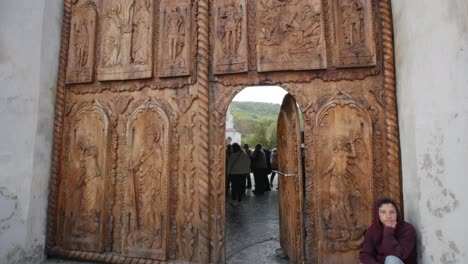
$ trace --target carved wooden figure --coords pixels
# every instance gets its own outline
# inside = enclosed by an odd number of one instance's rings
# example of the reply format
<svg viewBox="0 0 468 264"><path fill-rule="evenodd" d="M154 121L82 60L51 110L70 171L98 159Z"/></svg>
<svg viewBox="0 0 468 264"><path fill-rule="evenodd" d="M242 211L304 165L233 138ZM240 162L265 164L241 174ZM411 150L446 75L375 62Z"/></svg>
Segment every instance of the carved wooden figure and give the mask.
<svg viewBox="0 0 468 264"><path fill-rule="evenodd" d="M159 51L160 70L159 77L184 76L190 74L191 58L191 45L190 41L191 35L191 10L190 1L186 0L181 1L164 1L161 3L159 15L160 24L159 26L160 30Z"/></svg>
<svg viewBox="0 0 468 264"><path fill-rule="evenodd" d="M67 153L66 158L67 162L64 167L64 181L62 187L62 198L68 197L64 206L63 225L60 232L63 232L63 241L72 249L99 252L104 251L105 234L107 222L105 195L104 189L109 183L109 162L107 154L111 145L110 136L111 126L107 108L98 101L84 103L73 113L69 125L67 137Z"/></svg>
<svg viewBox="0 0 468 264"><path fill-rule="evenodd" d="M247 10L245 1L239 1L225 0L223 1L216 1L214 9L216 13L215 18L215 25L216 33L215 37L214 56L216 59L214 62L214 72L218 74L244 72L248 70L247 65L248 58L247 41L247 18L246 14Z"/></svg>
<svg viewBox="0 0 468 264"><path fill-rule="evenodd" d="M123 232L123 253L129 256L162 259L166 259L168 219L168 190L168 138L169 120L162 108L156 103L149 99L130 114L127 123L127 159L128 173L125 179L124 200L125 206L122 217L124 225Z"/></svg>
<svg viewBox="0 0 468 264"><path fill-rule="evenodd" d="M283 176L279 176L280 245L293 263L358 263L358 252L363 241L365 229L372 221L372 205L379 196L388 196L401 203L400 158L396 106L390 0L196 0L65 0L60 71L57 91L53 159L50 188L47 234L47 251L49 255L108 263L225 263L225 132L226 112L234 96L247 86L260 85L267 93L270 85L279 85L289 93L284 100L278 124L279 164ZM305 168L300 165L303 152ZM300 142L301 127L304 141Z"/></svg>
<svg viewBox="0 0 468 264"><path fill-rule="evenodd" d="M67 83L83 83L92 82L94 77L94 65L95 51L97 15L96 14L96 6L93 4L83 4L79 3L79 5L75 5L72 15L70 41L68 54L67 77Z"/></svg>
<svg viewBox="0 0 468 264"><path fill-rule="evenodd" d="M345 262L351 258L350 254L356 256L356 252L360 249L363 242L366 228L372 223L372 219L368 213L371 209L373 200L372 187L372 164L373 160L371 148L372 142L372 123L369 114L349 97L348 98L340 92L337 96L326 104L318 113L316 123L319 145L317 157L319 177L318 181L322 191L319 199L321 205L320 214L324 237L321 237L321 248L330 254L322 260L326 262L335 261L336 263Z"/></svg>
<svg viewBox="0 0 468 264"><path fill-rule="evenodd" d="M335 63L340 67L369 66L375 65L376 61L374 35L374 30L373 1L369 0L334 0L334 14L333 14L335 23L333 26L335 34L334 36L335 54Z"/></svg>
<svg viewBox="0 0 468 264"><path fill-rule="evenodd" d="M256 1L257 9L257 63L258 71L297 70L323 69L327 67L327 60L325 42L322 5L320 0L292 1L275 1L262 0Z"/></svg>
<svg viewBox="0 0 468 264"><path fill-rule="evenodd" d="M154 9L152 0L103 0L100 9L101 13L100 16L101 32L100 47L101 53L98 71L98 80L102 81L109 80L118 80L147 78L152 76L153 26L153 19Z"/></svg>

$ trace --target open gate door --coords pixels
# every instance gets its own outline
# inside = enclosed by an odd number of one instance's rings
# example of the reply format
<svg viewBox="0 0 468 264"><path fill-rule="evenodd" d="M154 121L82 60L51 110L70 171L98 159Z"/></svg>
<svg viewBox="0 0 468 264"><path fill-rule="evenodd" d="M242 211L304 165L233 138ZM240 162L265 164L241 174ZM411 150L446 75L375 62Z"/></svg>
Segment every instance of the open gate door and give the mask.
<svg viewBox="0 0 468 264"><path fill-rule="evenodd" d="M297 105L293 97L288 93L283 100L278 120L277 132L278 154L278 169L280 229L280 242L282 250L289 256L291 263L304 263L304 234L303 211L303 173L301 163L301 147L300 124Z"/></svg>

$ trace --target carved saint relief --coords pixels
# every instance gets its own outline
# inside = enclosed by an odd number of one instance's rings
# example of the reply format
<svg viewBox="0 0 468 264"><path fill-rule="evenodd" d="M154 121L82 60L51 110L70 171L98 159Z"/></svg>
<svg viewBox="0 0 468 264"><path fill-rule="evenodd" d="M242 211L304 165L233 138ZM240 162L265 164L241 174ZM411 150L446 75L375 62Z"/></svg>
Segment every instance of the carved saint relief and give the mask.
<svg viewBox="0 0 468 264"><path fill-rule="evenodd" d="M151 0L103 0L101 10L101 52L100 65L98 71L98 79L102 81L107 80L120 80L146 78L151 77L152 73L152 26L153 8Z"/></svg>
<svg viewBox="0 0 468 264"><path fill-rule="evenodd" d="M80 6L76 6L73 10L70 29L70 37L67 68L66 81L68 84L77 83L85 83L93 81L94 69L94 57L96 28L96 11L94 5L84 5Z"/></svg>
<svg viewBox="0 0 468 264"><path fill-rule="evenodd" d="M323 24L322 4L320 0L293 1L291 0L282 1L276 0L259 0L257 3L257 65L258 71L299 70L322 69L327 67L325 39Z"/></svg>
<svg viewBox="0 0 468 264"><path fill-rule="evenodd" d="M149 63L148 59L150 50L145 43L148 43L150 35L152 34L151 29L151 24L152 22L149 15L151 6L149 0L144 1L140 0L141 1L136 1L135 12L135 18L133 22L134 32L132 38L132 59L133 63L138 64L145 64Z"/></svg>
<svg viewBox="0 0 468 264"><path fill-rule="evenodd" d="M160 65L159 77L184 76L190 74L191 53L190 45L191 27L190 18L191 14L190 3L188 0L181 0L177 1L163 1L164 4L161 4L160 17L160 47L159 51Z"/></svg>
<svg viewBox="0 0 468 264"><path fill-rule="evenodd" d="M348 255L352 253L358 262L357 254L363 242L366 227L370 225L372 220L369 213L372 202L372 166L373 162L372 153L372 126L369 115L356 105L350 102L344 102L330 104L318 113L318 125L319 130L320 152L317 156L320 175L322 213L323 229L323 250L334 259Z"/></svg>
<svg viewBox="0 0 468 264"><path fill-rule="evenodd" d="M150 105L152 101L147 101L144 105L138 108L131 116L127 127L128 173L126 191L126 203L128 214L123 216L125 221L124 240L124 252L129 256L165 259L168 214L167 210L167 177L168 169L167 150L169 145L167 141L168 121L164 114L154 105Z"/></svg>
<svg viewBox="0 0 468 264"><path fill-rule="evenodd" d="M215 63L214 72L219 74L226 73L244 72L248 70L247 61L248 48L247 45L247 28L246 5L245 0L238 1L224 0L224 1L215 1L215 11L216 9L215 28L216 28L214 57Z"/></svg>
<svg viewBox="0 0 468 264"><path fill-rule="evenodd" d="M66 210L64 222L64 233L67 234L65 243L72 249L100 252L103 248L105 216L104 195L105 191L107 159L106 151L109 142L108 129L108 120L106 115L98 103L93 104L95 105L85 107L78 111L73 120L69 135L70 145L68 149L68 165L65 171L66 175L67 191L64 193L66 201Z"/></svg>
<svg viewBox="0 0 468 264"><path fill-rule="evenodd" d="M370 0L335 0L336 31L336 51L338 57L336 63L340 66L346 67L349 66L371 66L376 64L375 49L375 44L373 26L372 6Z"/></svg>

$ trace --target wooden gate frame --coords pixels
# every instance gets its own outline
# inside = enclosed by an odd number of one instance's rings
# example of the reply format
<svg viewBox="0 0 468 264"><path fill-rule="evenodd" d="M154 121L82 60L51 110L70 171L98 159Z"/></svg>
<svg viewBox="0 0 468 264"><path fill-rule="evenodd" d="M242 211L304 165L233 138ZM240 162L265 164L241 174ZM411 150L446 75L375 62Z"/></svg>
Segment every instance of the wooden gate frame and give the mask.
<svg viewBox="0 0 468 264"><path fill-rule="evenodd" d="M235 94L248 85L273 84L281 86L295 97L304 112L304 120L307 127L313 123L313 117L308 113L313 112L314 106L302 94L304 90L293 78L286 82L280 82L266 78L255 83L237 83L228 78L223 83L230 87L224 91L218 91L216 83L212 82L209 69L211 55L209 34L210 30L210 0L195 0L194 3L197 7L197 54L196 83L193 87L197 90L200 138L196 142L204 151L200 151L196 161L199 175L205 175L197 181L198 191L202 194L199 198L201 223L199 227L199 263L215 263L224 262L225 207L224 202L224 151L225 115L227 108ZM377 10L382 53L377 52L377 64L381 66L382 86L375 95L376 99L385 109L385 140L386 156L385 173L387 194L402 204L399 138L397 117L391 6L391 0L375 0ZM49 255L68 257L112 263L136 263L134 258L108 253L101 254L60 249L56 247L57 207L59 190L63 137L63 127L65 116L66 90L67 86L65 81L68 54L72 0L65 0L62 30L62 40L55 109L53 154L48 203L47 238L46 248ZM306 228L306 233L311 234L306 241L306 248L312 248L306 254L308 262L316 263L317 243L313 239L317 223L313 220ZM309 82L316 78L332 81L340 79L345 80L350 78L365 79L365 75L344 76L338 71L308 77ZM306 216L315 212L315 200L306 199ZM305 133L306 151L310 150L314 144L311 134ZM312 164L310 160L306 164L306 174L313 175ZM314 182L306 182L306 188L313 188ZM149 260L144 263L164 263ZM215 97L220 100L211 101Z"/></svg>

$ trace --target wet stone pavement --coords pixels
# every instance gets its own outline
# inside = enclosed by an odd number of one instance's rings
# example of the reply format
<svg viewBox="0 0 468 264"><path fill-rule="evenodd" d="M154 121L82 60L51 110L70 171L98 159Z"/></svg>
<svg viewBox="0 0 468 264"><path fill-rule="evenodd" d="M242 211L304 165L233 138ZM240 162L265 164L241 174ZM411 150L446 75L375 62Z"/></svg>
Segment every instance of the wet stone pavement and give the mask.
<svg viewBox="0 0 468 264"><path fill-rule="evenodd" d="M276 189L276 182L272 190L260 196L254 196L252 190L248 189L245 196L239 205L232 205L230 192L226 197L226 263L231 264L240 264L253 263L257 264L268 263L274 264L279 263L289 263L288 259L283 259L276 256L276 250L280 248L279 235L278 191Z"/></svg>
<svg viewBox="0 0 468 264"><path fill-rule="evenodd" d="M246 194L240 204L232 204L231 196L230 192L226 194L226 248L225 255L227 264L285 264L289 263L288 259L282 259L276 255L276 250L280 248L279 235L279 218L277 181L275 176L274 188L263 195L259 196L254 196L251 189L246 189ZM85 262L57 259L47 259L44 264L94 264L94 262ZM252 184L254 183L252 176Z"/></svg>

